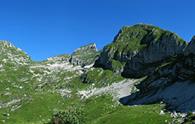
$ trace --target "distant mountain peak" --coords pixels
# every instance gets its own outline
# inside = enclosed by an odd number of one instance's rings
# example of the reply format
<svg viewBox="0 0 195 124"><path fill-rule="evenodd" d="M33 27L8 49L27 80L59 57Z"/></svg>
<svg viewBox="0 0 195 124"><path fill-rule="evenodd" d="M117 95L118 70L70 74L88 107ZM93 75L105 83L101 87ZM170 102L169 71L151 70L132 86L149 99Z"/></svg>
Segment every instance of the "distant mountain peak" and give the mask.
<svg viewBox="0 0 195 124"><path fill-rule="evenodd" d="M76 49L73 54L79 52L79 51L92 50L97 51L97 48L95 43L91 43L86 45L79 47L81 48Z"/></svg>
<svg viewBox="0 0 195 124"><path fill-rule="evenodd" d="M91 43L87 45L85 45L77 49L72 53L71 57L70 62L75 65L79 65L83 66L93 64L95 61L97 57L98 54L99 56L99 52L98 51L95 43Z"/></svg>

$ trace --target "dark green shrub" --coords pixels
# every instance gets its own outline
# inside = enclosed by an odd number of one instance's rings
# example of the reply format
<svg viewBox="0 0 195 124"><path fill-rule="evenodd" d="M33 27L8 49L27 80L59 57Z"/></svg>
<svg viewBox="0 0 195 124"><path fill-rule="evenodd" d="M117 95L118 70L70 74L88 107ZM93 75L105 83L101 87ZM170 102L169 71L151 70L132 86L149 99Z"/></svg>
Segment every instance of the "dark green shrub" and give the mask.
<svg viewBox="0 0 195 124"><path fill-rule="evenodd" d="M83 124L85 119L84 112L82 108L83 107L79 107L74 106L70 107L69 107L64 111L59 112L53 115L53 116L50 123L48 124Z"/></svg>

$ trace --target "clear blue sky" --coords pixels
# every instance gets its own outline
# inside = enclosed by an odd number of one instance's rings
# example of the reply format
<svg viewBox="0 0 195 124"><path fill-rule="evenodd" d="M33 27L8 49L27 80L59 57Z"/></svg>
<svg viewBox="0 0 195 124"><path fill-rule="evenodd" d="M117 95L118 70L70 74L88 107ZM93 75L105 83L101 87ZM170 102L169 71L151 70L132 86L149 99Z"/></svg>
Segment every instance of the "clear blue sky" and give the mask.
<svg viewBox="0 0 195 124"><path fill-rule="evenodd" d="M79 46L87 44L94 41L100 49L101 48L112 41L114 37L121 27L125 25L132 25L138 23L144 23L156 25L162 28L170 30L177 33L188 42L194 34L195 36L195 0L0 0L0 39L5 40L10 40L13 44L27 52L34 60L42 60L55 55L66 53L70 53Z"/></svg>

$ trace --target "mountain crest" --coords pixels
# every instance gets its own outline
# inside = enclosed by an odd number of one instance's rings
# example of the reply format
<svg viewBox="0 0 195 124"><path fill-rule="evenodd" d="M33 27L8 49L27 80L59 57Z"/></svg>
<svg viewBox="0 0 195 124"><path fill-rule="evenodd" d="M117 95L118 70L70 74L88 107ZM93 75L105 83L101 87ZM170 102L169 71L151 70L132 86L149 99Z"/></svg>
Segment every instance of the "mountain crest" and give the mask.
<svg viewBox="0 0 195 124"><path fill-rule="evenodd" d="M151 72L151 67L149 70L145 67L150 67L146 64L158 63L165 59L178 54L182 53L187 44L184 40L174 33L160 28L155 26L143 24L138 24L136 25L123 27L115 37L113 42L105 47L104 47L103 51L98 59L95 64L98 67L102 67L104 68L113 70L117 72L122 72L124 69L124 72L125 76L134 75L139 76L137 75L142 76L146 74L150 70ZM146 69L146 72L143 71Z"/></svg>
<svg viewBox="0 0 195 124"><path fill-rule="evenodd" d="M97 56L99 53L97 50L96 45L95 43L91 43L91 44L86 45L79 48L74 51L71 56L70 61L73 65L79 65L84 66L89 65L94 63L97 57Z"/></svg>
<svg viewBox="0 0 195 124"><path fill-rule="evenodd" d="M193 37L185 50L185 53L186 55L191 54L195 54L195 36L193 36Z"/></svg>
<svg viewBox="0 0 195 124"><path fill-rule="evenodd" d="M80 52L81 51L85 51L92 50L97 51L96 44L94 43L90 43L90 44L83 46L75 50L73 54L76 53Z"/></svg>

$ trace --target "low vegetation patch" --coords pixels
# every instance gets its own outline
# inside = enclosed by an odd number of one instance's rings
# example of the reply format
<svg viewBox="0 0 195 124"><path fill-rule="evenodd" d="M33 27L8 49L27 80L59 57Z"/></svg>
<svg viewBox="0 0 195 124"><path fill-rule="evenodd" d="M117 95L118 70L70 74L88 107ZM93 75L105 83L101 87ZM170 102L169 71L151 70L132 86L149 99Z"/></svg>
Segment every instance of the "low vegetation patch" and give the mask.
<svg viewBox="0 0 195 124"><path fill-rule="evenodd" d="M115 83L123 80L124 78L121 76L112 72L111 70L104 70L101 68L96 68L89 70L87 73L83 74L81 78L82 78L83 83L92 84L93 84L97 87L101 87L109 85L113 83Z"/></svg>

